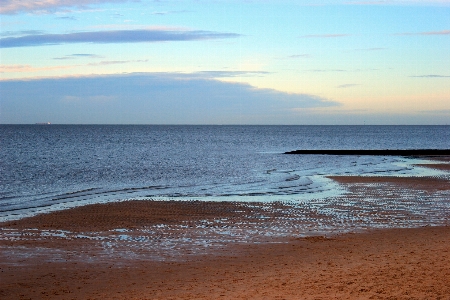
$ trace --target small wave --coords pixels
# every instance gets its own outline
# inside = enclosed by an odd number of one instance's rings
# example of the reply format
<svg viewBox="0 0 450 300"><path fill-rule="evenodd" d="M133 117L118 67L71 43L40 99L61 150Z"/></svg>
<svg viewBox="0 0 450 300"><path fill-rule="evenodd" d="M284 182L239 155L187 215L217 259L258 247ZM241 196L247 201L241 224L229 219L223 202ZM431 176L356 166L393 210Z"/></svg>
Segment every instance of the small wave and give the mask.
<svg viewBox="0 0 450 300"><path fill-rule="evenodd" d="M59 195L53 196L51 200L54 201L59 201L67 199L83 197L88 196L111 195L124 194L136 192L140 191L159 190L167 189L167 186L147 186L143 187L133 187L118 189L112 189L112 190L96 188L92 188L71 192L64 193Z"/></svg>

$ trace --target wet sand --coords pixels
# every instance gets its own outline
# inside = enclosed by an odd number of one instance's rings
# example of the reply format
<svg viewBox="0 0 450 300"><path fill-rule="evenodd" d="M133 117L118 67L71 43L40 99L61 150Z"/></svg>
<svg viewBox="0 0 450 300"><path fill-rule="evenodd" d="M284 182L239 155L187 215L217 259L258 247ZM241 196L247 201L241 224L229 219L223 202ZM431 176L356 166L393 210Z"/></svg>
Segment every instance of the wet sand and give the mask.
<svg viewBox="0 0 450 300"><path fill-rule="evenodd" d="M399 187L396 189L423 190L431 192L435 192L441 190L450 190L450 181L445 178L425 177L391 177L387 176L383 177L371 176L366 176L362 177L356 176L330 176L328 177L340 183L347 184L389 184ZM436 168L436 166L444 166L450 166L450 165L420 165L432 168ZM442 170L446 170L445 167L442 167Z"/></svg>
<svg viewBox="0 0 450 300"><path fill-rule="evenodd" d="M373 231L368 233L348 234L328 239L320 237L288 240L282 244L233 245L215 255L193 257L183 261L168 262L148 261L132 261L122 264L114 260L86 263L78 261L64 261L54 262L42 261L38 258L27 259L27 263L20 266L2 266L0 296L4 299L38 299L42 298L63 299L334 299L447 299L450 294L450 227L429 227L416 229L397 229Z"/></svg>
<svg viewBox="0 0 450 300"><path fill-rule="evenodd" d="M435 169L445 171L450 171L450 164L417 164L417 166L426 167Z"/></svg>
<svg viewBox="0 0 450 300"><path fill-rule="evenodd" d="M329 222L334 227L336 221L318 210L295 207L285 203L246 203L183 201L128 201L116 203L91 205L0 224L0 299L267 299L450 299L450 211L439 211L438 226L417 226L400 229L364 229L361 223L345 225L343 231L320 231L307 220L321 220L321 228ZM396 191L400 195L442 195L435 201L448 201L449 181L445 178L347 177L333 177L350 191L343 199L359 199L366 194L371 197L389 197ZM386 223L399 212L394 210L388 214L377 212L377 219L386 217ZM406 214L398 220L408 220L415 216ZM384 192L386 185L390 187L388 196Z"/></svg>

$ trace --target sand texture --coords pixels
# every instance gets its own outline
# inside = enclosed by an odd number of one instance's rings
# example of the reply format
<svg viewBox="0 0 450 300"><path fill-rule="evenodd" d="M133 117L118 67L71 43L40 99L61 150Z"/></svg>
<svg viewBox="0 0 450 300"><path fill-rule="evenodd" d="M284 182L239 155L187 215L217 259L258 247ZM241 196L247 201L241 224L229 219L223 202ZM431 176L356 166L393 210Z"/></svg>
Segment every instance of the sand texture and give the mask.
<svg viewBox="0 0 450 300"><path fill-rule="evenodd" d="M85 206L0 224L0 299L450 299L450 213L442 203L448 203L449 184L447 178L430 178L362 177L332 177L349 191L329 203L295 206L284 203L248 203L181 201L133 201ZM409 206L411 197L422 198L420 214ZM413 228L369 229L372 223L384 227L417 227ZM396 206L388 209L389 201L394 198L402 200ZM352 204L352 208L338 209L343 202ZM343 215L326 214L332 208ZM401 206L404 197L405 207Z"/></svg>
<svg viewBox="0 0 450 300"><path fill-rule="evenodd" d="M67 261L46 261L39 257L23 258L24 262L18 265L2 262L0 295L2 299L39 299L43 298L62 299L449 299L450 291L450 227L429 228L380 230L368 233L348 234L332 238L314 237L288 240L280 244L234 245L214 255L194 256L182 261L161 262L148 260L119 262L113 259L95 262ZM90 251L81 245L76 245L71 251Z"/></svg>

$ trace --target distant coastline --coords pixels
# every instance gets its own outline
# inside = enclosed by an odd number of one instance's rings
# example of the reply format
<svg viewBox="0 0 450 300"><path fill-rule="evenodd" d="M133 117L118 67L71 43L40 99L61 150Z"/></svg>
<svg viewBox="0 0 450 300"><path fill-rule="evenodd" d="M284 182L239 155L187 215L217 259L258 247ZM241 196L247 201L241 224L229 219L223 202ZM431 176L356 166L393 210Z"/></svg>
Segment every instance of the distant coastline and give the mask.
<svg viewBox="0 0 450 300"><path fill-rule="evenodd" d="M297 150L286 152L284 154L304 154L327 155L379 155L402 156L446 156L450 155L450 149L392 149L378 150L362 149L352 150L334 149L332 150Z"/></svg>
<svg viewBox="0 0 450 300"><path fill-rule="evenodd" d="M41 122L39 123L35 123L35 125L51 125L51 122Z"/></svg>

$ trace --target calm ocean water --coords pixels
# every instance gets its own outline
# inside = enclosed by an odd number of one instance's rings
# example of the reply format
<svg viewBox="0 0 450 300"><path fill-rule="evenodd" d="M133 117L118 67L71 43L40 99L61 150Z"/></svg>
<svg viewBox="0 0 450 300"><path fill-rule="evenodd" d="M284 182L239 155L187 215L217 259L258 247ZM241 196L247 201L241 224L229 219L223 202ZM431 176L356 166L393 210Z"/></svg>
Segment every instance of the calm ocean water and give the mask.
<svg viewBox="0 0 450 300"><path fill-rule="evenodd" d="M46 125L0 125L0 220L14 219L42 212L92 203L133 199L191 199L217 201L306 201L338 195L342 192L338 185L324 177L328 175L354 174L359 175L435 175L440 172L411 166L418 160L400 157L364 156L288 155L282 152L300 149L406 149L429 148L437 149L450 148L450 126L198 126Z"/></svg>

